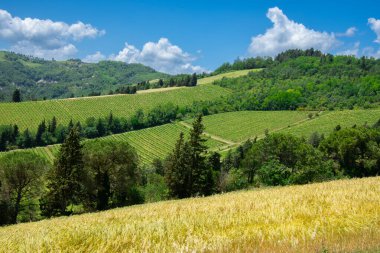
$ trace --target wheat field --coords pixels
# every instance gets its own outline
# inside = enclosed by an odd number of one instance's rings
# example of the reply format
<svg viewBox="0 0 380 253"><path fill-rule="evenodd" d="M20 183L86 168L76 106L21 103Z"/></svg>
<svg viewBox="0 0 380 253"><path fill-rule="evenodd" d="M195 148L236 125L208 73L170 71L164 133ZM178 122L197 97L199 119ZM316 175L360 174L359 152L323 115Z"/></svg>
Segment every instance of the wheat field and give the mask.
<svg viewBox="0 0 380 253"><path fill-rule="evenodd" d="M57 218L43 221L0 228L0 252L171 252L379 252L380 245L380 177L361 179L343 180L300 186L292 186L250 190L212 196L205 198L196 198L153 203L70 217Z"/></svg>

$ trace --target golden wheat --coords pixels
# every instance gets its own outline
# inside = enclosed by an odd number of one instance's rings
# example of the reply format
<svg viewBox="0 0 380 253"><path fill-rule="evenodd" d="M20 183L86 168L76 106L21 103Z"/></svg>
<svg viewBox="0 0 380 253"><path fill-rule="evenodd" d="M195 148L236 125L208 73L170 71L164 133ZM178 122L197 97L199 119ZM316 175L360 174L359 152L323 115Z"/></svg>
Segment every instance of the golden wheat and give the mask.
<svg viewBox="0 0 380 253"><path fill-rule="evenodd" d="M376 252L380 250L380 177L362 179L344 180L300 186L279 187L236 192L204 198L195 198L182 200L161 202L111 210L103 212L54 219L0 228L0 252L177 252L321 252L325 250L329 252L350 252L365 251Z"/></svg>

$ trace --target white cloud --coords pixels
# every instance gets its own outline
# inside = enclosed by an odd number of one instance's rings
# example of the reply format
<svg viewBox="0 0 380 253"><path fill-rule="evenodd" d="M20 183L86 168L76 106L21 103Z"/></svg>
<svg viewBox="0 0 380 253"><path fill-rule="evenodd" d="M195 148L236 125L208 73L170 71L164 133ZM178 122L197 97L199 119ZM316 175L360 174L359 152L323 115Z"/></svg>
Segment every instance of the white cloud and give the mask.
<svg viewBox="0 0 380 253"><path fill-rule="evenodd" d="M89 24L78 22L74 24L67 24L63 22L55 22L48 19L44 20L33 18L28 18L22 19L18 17L13 17L9 12L0 9L0 39L10 43L12 50L18 52L45 58L51 58L52 55L57 55L56 58L64 58L75 54L77 51L75 47L71 42L81 40L85 38L94 38L102 35L106 32L95 28Z"/></svg>
<svg viewBox="0 0 380 253"><path fill-rule="evenodd" d="M340 37L353 37L356 33L358 31L356 27L351 27L347 29L346 32L342 33L337 33L337 36Z"/></svg>
<svg viewBox="0 0 380 253"><path fill-rule="evenodd" d="M359 56L360 46L360 42L356 42L352 48L342 51L337 53L337 55L343 55L354 56L358 57Z"/></svg>
<svg viewBox="0 0 380 253"><path fill-rule="evenodd" d="M339 43L336 39L334 33L321 32L309 29L302 24L289 20L287 16L277 7L268 9L267 16L271 21L273 25L273 27L267 30L265 34L261 34L252 38L252 40L248 50L252 55L259 56L274 56L279 53L288 49L305 49L312 48L326 51L332 48Z"/></svg>
<svg viewBox="0 0 380 253"><path fill-rule="evenodd" d="M171 42L166 38L161 38L157 43L153 42L147 42L140 51L134 46L126 43L124 48L116 55L109 57L114 60L121 61L129 63L141 63L145 65L149 66L159 71L172 74L185 73L192 73L196 72L198 73L207 71L207 70L199 66L192 65L192 62L197 60L188 53L183 51L179 46L171 44Z"/></svg>
<svg viewBox="0 0 380 253"><path fill-rule="evenodd" d="M377 51L372 47L367 47L362 50L362 54L369 57L380 58L380 49L377 50Z"/></svg>
<svg viewBox="0 0 380 253"><path fill-rule="evenodd" d="M376 33L377 37L375 41L375 42L380 43L380 20L378 20L374 18L369 18L368 20L368 24L369 24L371 29Z"/></svg>
<svg viewBox="0 0 380 253"><path fill-rule="evenodd" d="M96 53L89 55L88 55L84 58L83 59L84 62L92 63L96 63L98 62L106 59L106 56L101 53L102 52L97 51Z"/></svg>

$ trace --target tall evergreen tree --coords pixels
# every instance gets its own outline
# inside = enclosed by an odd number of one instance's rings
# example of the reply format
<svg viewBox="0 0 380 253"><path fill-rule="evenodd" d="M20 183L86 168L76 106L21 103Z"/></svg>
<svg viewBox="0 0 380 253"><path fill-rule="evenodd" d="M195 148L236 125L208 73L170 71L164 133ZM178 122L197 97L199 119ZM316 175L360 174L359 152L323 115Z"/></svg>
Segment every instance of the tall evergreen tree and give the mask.
<svg viewBox="0 0 380 253"><path fill-rule="evenodd" d="M46 124L44 119L39 125L37 131L35 139L35 143L37 146L41 146L44 145L44 140L43 142L42 135L45 133L46 129Z"/></svg>
<svg viewBox="0 0 380 253"><path fill-rule="evenodd" d="M190 180L189 189L192 195L206 195L211 192L209 179L211 181L210 174L210 169L207 165L205 156L207 148L205 145L206 140L203 135L204 127L202 120L202 115L199 115L193 123L193 127L190 133L190 138L189 142L190 148L191 162L190 166L191 166Z"/></svg>
<svg viewBox="0 0 380 253"><path fill-rule="evenodd" d="M21 102L21 93L19 89L17 89L13 92L12 101L15 102Z"/></svg>
<svg viewBox="0 0 380 253"><path fill-rule="evenodd" d="M29 148L33 147L34 143L33 144L33 139L28 128L23 132L22 141L22 147L27 148Z"/></svg>
<svg viewBox="0 0 380 253"><path fill-rule="evenodd" d="M196 73L194 73L191 78L190 85L191 86L196 86L197 84L197 77Z"/></svg>
<svg viewBox="0 0 380 253"><path fill-rule="evenodd" d="M172 197L181 198L189 197L190 195L188 190L189 178L189 159L187 159L189 152L188 144L185 143L184 136L183 132L181 132L178 140L173 151L167 158L165 161L165 178L168 185L169 190Z"/></svg>
<svg viewBox="0 0 380 253"><path fill-rule="evenodd" d="M54 115L50 123L49 124L48 131L53 134L54 134L57 127L57 121L55 116Z"/></svg>
<svg viewBox="0 0 380 253"><path fill-rule="evenodd" d="M49 191L42 201L41 208L45 216L60 215L66 215L71 213L67 211L68 206L79 203L84 194L84 183L86 178L85 175L82 150L82 146L80 142L80 136L78 131L74 126L70 131L64 142L61 146L60 151L54 165L54 167L48 177L48 187Z"/></svg>

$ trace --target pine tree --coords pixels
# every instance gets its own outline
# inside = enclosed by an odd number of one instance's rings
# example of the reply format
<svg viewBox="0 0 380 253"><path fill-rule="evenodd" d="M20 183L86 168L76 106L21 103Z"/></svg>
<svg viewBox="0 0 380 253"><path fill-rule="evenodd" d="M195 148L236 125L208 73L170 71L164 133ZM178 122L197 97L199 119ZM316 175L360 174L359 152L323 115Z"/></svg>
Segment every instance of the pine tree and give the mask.
<svg viewBox="0 0 380 253"><path fill-rule="evenodd" d="M49 123L48 130L50 133L54 134L57 127L57 121L55 116L51 119L53 120Z"/></svg>
<svg viewBox="0 0 380 253"><path fill-rule="evenodd" d="M194 73L191 78L190 86L196 86L197 84L197 77L196 73Z"/></svg>
<svg viewBox="0 0 380 253"><path fill-rule="evenodd" d="M209 188L209 184L208 180L210 180L209 176L209 172L210 168L207 167L205 154L207 149L205 145L206 140L203 136L204 126L202 122L202 115L199 115L193 123L193 127L190 133L190 140L189 140L191 159L191 169L189 187L192 196L200 195L204 195L208 194L211 190Z"/></svg>
<svg viewBox="0 0 380 253"><path fill-rule="evenodd" d="M83 183L85 180L85 174L83 161L82 146L80 142L80 136L78 131L74 126L70 131L64 142L61 146L60 151L54 165L53 169L48 177L48 187L49 191L42 201L41 208L45 216L60 215L66 215L71 213L67 211L67 207L74 204L78 204L83 197L84 193L84 187Z"/></svg>
<svg viewBox="0 0 380 253"><path fill-rule="evenodd" d="M18 138L20 133L19 134L19 129L17 124L16 123L13 127L12 134L12 141L15 143L17 139Z"/></svg>
<svg viewBox="0 0 380 253"><path fill-rule="evenodd" d="M21 93L19 89L17 89L13 92L12 101L15 102L21 102Z"/></svg>
<svg viewBox="0 0 380 253"><path fill-rule="evenodd" d="M45 133L46 129L46 124L44 119L39 125L37 131L35 139L35 142L37 146L41 146L44 145L44 141L42 139L42 135Z"/></svg>
<svg viewBox="0 0 380 253"><path fill-rule="evenodd" d="M181 198L189 197L190 195L188 190L189 178L189 146L184 140L184 136L183 132L181 132L178 140L172 153L168 157L165 162L165 178L167 183L172 197Z"/></svg>
<svg viewBox="0 0 380 253"><path fill-rule="evenodd" d="M29 148L33 147L33 139L30 133L28 128L24 131L23 136L23 141L22 146L25 148Z"/></svg>

